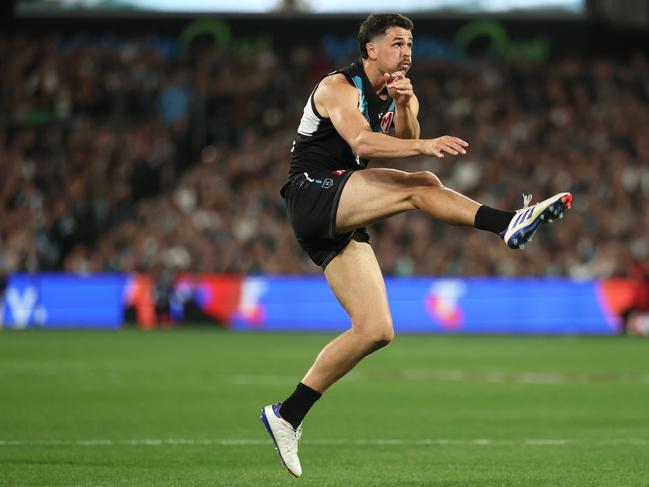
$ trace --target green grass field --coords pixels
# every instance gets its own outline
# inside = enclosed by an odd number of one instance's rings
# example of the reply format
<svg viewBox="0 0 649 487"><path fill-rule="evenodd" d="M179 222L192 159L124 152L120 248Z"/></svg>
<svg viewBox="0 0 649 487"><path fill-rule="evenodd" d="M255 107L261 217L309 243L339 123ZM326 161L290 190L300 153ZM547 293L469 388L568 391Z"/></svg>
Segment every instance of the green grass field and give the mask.
<svg viewBox="0 0 649 487"><path fill-rule="evenodd" d="M335 486L649 486L649 340L611 337L398 336L393 344L370 357L325 395L306 420L300 451L304 475L294 480L281 465L258 418L261 406L287 397L330 335L318 334L239 334L215 330L193 329L149 332L127 330L118 332L44 331L0 332L0 485L51 486L272 486L276 485Z"/></svg>

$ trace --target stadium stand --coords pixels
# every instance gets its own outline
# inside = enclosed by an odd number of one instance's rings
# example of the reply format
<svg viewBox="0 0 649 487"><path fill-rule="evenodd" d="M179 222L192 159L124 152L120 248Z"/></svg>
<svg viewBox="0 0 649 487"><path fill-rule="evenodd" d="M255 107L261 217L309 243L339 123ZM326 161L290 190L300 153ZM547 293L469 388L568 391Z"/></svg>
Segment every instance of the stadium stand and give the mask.
<svg viewBox="0 0 649 487"><path fill-rule="evenodd" d="M335 65L311 48L299 47L287 53L267 50L243 57L199 44L185 50L170 41L131 38L65 39L55 36L40 39L13 35L0 37L0 275L18 271L121 272L166 270L241 273L319 273L295 244L278 191L288 171L288 152L306 97L319 77ZM532 192L538 200L558 191L572 191L576 206L559 230L546 232L523 252L512 251L489 235L441 225L420 213L404 214L371 228L373 245L386 275L466 275L606 277L625 275L632 261L649 262L646 201L649 194L649 62L639 53L626 60L569 58L545 63L416 61L411 75L421 103L422 136L454 134L471 142L470 154L459 160L412 159L389 164L408 170L432 170L445 184L485 203L507 208L521 207L521 192Z"/></svg>

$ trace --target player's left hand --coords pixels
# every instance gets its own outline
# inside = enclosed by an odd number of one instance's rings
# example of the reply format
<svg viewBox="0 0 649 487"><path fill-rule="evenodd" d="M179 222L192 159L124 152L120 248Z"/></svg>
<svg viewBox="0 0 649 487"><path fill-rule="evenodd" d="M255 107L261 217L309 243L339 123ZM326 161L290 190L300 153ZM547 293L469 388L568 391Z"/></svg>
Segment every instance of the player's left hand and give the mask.
<svg viewBox="0 0 649 487"><path fill-rule="evenodd" d="M414 94L413 87L410 79L408 79L403 71L397 71L391 74L385 72L384 76L389 96L394 100L397 105L406 106Z"/></svg>

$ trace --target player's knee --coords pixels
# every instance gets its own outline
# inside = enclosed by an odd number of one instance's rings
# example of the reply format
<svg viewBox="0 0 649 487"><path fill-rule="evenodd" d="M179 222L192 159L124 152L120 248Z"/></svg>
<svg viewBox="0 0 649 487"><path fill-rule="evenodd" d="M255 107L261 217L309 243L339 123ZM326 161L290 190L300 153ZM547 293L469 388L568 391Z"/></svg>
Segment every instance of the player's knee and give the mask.
<svg viewBox="0 0 649 487"><path fill-rule="evenodd" d="M423 171L410 174L411 191L410 196L410 200L415 208L421 208L421 199L433 189L436 188L440 188L443 186L441 180L433 173L429 171Z"/></svg>
<svg viewBox="0 0 649 487"><path fill-rule="evenodd" d="M375 324L370 331L369 331L364 334L370 348L374 350L387 346L394 338L394 331L392 325L391 320L387 319L384 322Z"/></svg>
<svg viewBox="0 0 649 487"><path fill-rule="evenodd" d="M374 343L377 348L381 348L386 346L392 342L394 338L395 334L394 335L394 331L391 326L389 329L385 329L379 334L375 338Z"/></svg>
<svg viewBox="0 0 649 487"><path fill-rule="evenodd" d="M434 187L441 187L442 183L438 176L433 173L429 171L422 171L411 174L415 181L415 185L421 187L427 188Z"/></svg>

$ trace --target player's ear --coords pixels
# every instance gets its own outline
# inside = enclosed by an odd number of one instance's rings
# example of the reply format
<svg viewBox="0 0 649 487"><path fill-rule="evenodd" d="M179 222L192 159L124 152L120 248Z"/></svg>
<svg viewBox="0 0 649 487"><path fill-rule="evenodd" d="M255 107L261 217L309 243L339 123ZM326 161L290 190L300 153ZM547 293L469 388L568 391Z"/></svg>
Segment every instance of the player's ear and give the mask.
<svg viewBox="0 0 649 487"><path fill-rule="evenodd" d="M373 41L371 41L366 44L366 48L368 55L368 59L373 59L374 61L377 57L377 44Z"/></svg>

